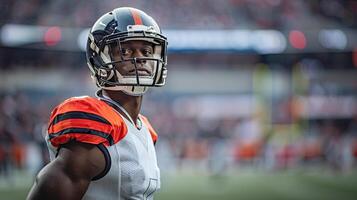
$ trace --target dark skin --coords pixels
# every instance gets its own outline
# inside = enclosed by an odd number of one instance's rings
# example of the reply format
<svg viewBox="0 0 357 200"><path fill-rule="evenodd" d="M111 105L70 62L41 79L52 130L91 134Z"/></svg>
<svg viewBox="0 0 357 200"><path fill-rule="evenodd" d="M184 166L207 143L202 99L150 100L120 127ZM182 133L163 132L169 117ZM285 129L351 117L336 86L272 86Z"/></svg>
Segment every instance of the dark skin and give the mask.
<svg viewBox="0 0 357 200"><path fill-rule="evenodd" d="M103 154L96 145L81 143L73 141L62 146L56 158L42 169L37 176L35 182L28 195L27 200L43 200L47 199L56 200L78 200L82 198L87 190L92 179L99 174L105 169L105 159ZM119 91L103 90L103 94L109 97L123 106L133 120L136 123L141 108L142 100L142 96L131 96ZM149 43L141 41L129 41L122 46L131 50L130 51L122 52L124 57L124 58L135 57L147 57L152 56L152 52L148 54L148 49L153 48ZM145 68L143 70L151 73L152 69L149 69L145 60L139 63L140 67ZM124 69L119 72L125 75L131 73L133 66L124 67ZM119 50L118 53L113 53L116 58L120 57ZM127 118L126 114L120 113L125 117ZM118 68L124 66L117 66Z"/></svg>
<svg viewBox="0 0 357 200"><path fill-rule="evenodd" d="M62 147L57 158L40 171L30 192L27 199L32 200L40 200L45 199L60 200L64 199L73 200L81 200L89 185L92 178L105 168L105 160L102 153L95 145L73 142L67 144Z"/></svg>
<svg viewBox="0 0 357 200"><path fill-rule="evenodd" d="M136 57L136 58L145 57L153 57L154 49L152 45L148 42L144 41L127 41L129 42L122 43L120 48L117 46L112 47L112 54L113 60L117 61L121 61L123 56L124 60ZM153 65L152 61L141 60L137 60L137 73L142 76L151 76L153 72ZM115 65L120 74L125 75L130 75L134 76L136 75L135 68L134 64L129 64L129 62L125 62L121 63L118 63Z"/></svg>

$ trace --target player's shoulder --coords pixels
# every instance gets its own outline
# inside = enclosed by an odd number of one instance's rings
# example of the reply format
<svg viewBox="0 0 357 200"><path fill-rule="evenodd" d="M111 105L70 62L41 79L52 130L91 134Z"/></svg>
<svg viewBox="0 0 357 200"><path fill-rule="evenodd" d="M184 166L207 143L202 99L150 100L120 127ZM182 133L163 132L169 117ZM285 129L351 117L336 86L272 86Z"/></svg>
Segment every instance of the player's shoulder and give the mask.
<svg viewBox="0 0 357 200"><path fill-rule="evenodd" d="M85 143L96 144L104 143L106 145L113 145L126 135L127 131L127 128L122 118L108 105L99 99L87 96L83 96L79 97L73 97L65 100L61 103L52 111L48 126L48 135L51 142L55 147L73 140Z"/></svg>
<svg viewBox="0 0 357 200"><path fill-rule="evenodd" d="M153 127L148 119L145 115L140 114L139 116L144 125L147 127L154 142L155 144L157 140L158 139L158 135L154 128Z"/></svg>
<svg viewBox="0 0 357 200"><path fill-rule="evenodd" d="M75 97L72 97L65 100L59 104L52 110L51 114L50 121L52 121L60 116L64 115L68 116L77 115L73 117L84 117L82 115L91 116L95 119L99 120L106 123L114 125L120 125L124 124L124 121L120 115L109 105L105 102L97 98L88 96L79 96Z"/></svg>
<svg viewBox="0 0 357 200"><path fill-rule="evenodd" d="M101 101L99 99L88 96L74 96L76 97L72 97L65 100L59 104L58 105L56 108L61 108L59 109L67 108L71 108L86 107L90 107L94 106L98 104L100 104Z"/></svg>
<svg viewBox="0 0 357 200"><path fill-rule="evenodd" d="M63 101L63 103L72 102L80 102L85 101L83 102L97 100L99 99L90 96L84 95L86 96L77 96L71 97Z"/></svg>
<svg viewBox="0 0 357 200"><path fill-rule="evenodd" d="M52 110L51 115L52 117L56 115L71 112L83 112L97 114L105 113L105 112L101 110L105 110L105 103L96 98L88 96L75 96L77 97L72 97L65 100L60 103Z"/></svg>

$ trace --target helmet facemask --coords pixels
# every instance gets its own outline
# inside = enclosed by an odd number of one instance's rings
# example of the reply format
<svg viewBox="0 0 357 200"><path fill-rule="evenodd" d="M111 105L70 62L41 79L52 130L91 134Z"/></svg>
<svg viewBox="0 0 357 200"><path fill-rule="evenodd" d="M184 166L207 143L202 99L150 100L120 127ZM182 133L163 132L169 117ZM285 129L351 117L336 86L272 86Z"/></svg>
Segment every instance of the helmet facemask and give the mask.
<svg viewBox="0 0 357 200"><path fill-rule="evenodd" d="M130 95L139 96L145 93L148 87L155 87L164 86L167 72L166 67L166 59L167 43L165 37L155 32L134 30L135 31L122 32L108 35L103 38L97 50L97 60L100 60L100 66L96 65L95 78L99 87L110 90L121 90ZM134 41L138 41L146 46L151 46L151 54L147 56L143 55L139 57L126 57L123 53L127 47L127 43L130 43ZM139 25L142 28L147 26ZM134 25L130 28L138 26Z"/></svg>

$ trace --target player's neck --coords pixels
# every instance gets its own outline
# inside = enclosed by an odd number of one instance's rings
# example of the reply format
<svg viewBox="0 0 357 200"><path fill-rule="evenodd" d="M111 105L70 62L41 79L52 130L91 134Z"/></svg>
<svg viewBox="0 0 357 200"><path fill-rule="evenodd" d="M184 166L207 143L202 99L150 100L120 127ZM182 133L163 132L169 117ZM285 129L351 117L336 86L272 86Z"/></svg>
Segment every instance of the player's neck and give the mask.
<svg viewBox="0 0 357 200"><path fill-rule="evenodd" d="M106 96L110 97L113 100L118 103L126 110L134 122L136 122L141 109L142 97L143 96L131 96L124 93L120 91L117 91L103 90L103 95Z"/></svg>

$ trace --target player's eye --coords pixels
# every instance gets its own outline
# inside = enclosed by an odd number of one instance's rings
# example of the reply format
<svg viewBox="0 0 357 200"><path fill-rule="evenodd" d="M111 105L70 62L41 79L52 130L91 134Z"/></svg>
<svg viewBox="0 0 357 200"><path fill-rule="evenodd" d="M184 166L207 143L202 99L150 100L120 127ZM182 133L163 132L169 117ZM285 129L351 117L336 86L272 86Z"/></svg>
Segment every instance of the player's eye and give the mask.
<svg viewBox="0 0 357 200"><path fill-rule="evenodd" d="M121 49L121 53L123 56L127 56L131 55L132 52L133 51L128 48L123 48Z"/></svg>
<svg viewBox="0 0 357 200"><path fill-rule="evenodd" d="M144 48L142 51L144 56L152 56L153 52L151 48Z"/></svg>

